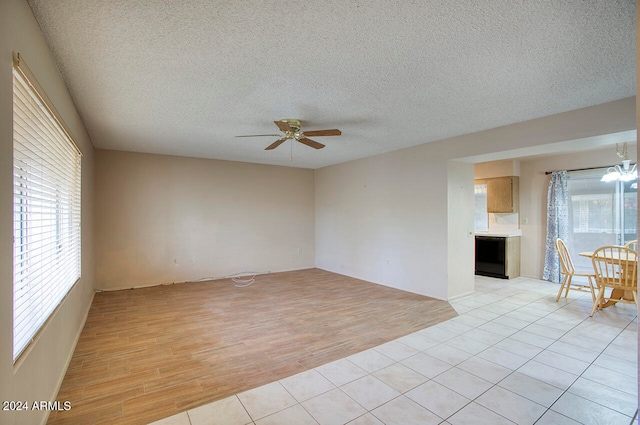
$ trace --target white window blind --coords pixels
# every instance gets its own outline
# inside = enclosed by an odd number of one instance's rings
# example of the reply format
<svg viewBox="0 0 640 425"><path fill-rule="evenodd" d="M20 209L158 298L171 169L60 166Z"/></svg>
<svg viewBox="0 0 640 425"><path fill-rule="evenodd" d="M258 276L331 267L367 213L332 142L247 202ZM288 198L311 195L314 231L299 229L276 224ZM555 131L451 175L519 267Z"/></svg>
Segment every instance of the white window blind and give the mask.
<svg viewBox="0 0 640 425"><path fill-rule="evenodd" d="M13 358L15 362L79 278L81 270L81 155L52 107L48 107L45 95L36 91L37 83L18 55L13 72L13 121L14 223L13 316Z"/></svg>

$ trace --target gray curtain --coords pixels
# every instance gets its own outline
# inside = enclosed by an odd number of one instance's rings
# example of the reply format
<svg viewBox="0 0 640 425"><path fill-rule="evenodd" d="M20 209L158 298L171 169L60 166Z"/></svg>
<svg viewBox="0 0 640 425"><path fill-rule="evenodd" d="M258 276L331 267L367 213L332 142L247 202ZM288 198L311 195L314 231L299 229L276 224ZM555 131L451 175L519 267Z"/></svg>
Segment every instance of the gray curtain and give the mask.
<svg viewBox="0 0 640 425"><path fill-rule="evenodd" d="M561 270L560 261L555 246L555 239L560 238L566 241L569 234L569 228L568 223L569 219L568 204L569 201L567 183L568 178L566 171L556 171L551 174L551 178L549 184L547 200L547 220L546 251L543 275L543 279L557 283L561 282Z"/></svg>

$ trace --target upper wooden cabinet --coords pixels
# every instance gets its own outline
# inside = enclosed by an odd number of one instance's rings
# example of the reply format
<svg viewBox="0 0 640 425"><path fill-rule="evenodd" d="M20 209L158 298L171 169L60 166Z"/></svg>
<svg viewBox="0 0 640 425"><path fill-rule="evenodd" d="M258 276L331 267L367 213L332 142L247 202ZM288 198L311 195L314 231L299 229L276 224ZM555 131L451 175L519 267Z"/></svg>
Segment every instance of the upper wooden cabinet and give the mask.
<svg viewBox="0 0 640 425"><path fill-rule="evenodd" d="M487 213L514 213L519 211L519 177L515 176L510 176L506 177L490 178L475 181L480 184L487 184Z"/></svg>

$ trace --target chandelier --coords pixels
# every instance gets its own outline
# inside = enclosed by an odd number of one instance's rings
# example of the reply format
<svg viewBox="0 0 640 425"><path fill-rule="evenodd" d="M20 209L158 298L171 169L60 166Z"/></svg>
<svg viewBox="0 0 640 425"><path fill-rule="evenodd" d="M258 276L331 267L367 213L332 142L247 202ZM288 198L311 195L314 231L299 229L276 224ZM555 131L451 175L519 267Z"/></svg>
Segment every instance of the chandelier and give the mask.
<svg viewBox="0 0 640 425"><path fill-rule="evenodd" d="M637 164L631 165L627 152L627 142L623 142L623 146L621 151L617 142L616 144L616 151L619 158L622 158L622 166L616 165L608 168L605 174L601 179L601 181L606 182L617 181L617 180L625 182L632 181L637 179Z"/></svg>

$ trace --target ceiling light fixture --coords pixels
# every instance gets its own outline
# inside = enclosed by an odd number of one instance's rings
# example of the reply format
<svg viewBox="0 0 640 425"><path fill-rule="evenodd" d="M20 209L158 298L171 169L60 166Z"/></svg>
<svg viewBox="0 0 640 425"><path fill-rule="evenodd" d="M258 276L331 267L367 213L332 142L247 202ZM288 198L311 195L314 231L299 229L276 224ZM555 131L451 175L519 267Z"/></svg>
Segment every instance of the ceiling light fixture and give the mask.
<svg viewBox="0 0 640 425"><path fill-rule="evenodd" d="M606 174L601 179L601 181L606 182L617 181L619 180L625 182L635 180L637 179L637 164L631 165L627 153L627 142L623 143L622 151L620 151L618 142L616 145L616 150L618 157L622 158L622 166L618 165L608 168Z"/></svg>

